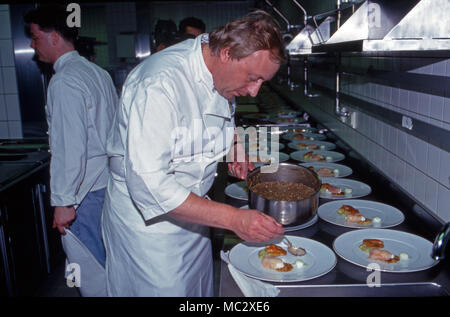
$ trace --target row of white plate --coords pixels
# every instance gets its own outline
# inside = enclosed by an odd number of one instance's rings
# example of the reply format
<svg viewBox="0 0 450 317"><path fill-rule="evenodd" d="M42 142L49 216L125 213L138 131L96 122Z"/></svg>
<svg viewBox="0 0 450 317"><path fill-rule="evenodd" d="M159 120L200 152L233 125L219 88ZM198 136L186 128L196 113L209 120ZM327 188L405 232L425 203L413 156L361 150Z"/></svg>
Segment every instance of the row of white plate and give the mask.
<svg viewBox="0 0 450 317"><path fill-rule="evenodd" d="M342 258L356 265L381 271L398 273L419 271L427 269L438 263L431 256L432 243L416 235L400 231L384 229L401 224L404 220L404 214L395 207L374 201L357 199L345 200L349 198L359 198L371 194L371 189L369 185L353 180L339 178L348 176L352 174L352 169L344 165L332 163L342 160L346 157L341 153L329 151L312 151L333 159L326 162L312 162L300 164L307 167L312 166L317 170L323 168L338 169L339 173L333 178L322 178L322 183L328 183L334 186L352 188L352 194L344 196L332 196L321 193L321 198L340 200L328 202L318 207L318 216L325 221L335 225L353 228L362 228L364 229L347 232L336 238L333 244L334 251ZM247 276L263 280L279 282L290 282L307 280L321 276L332 270L336 264L337 260L334 252L323 244L314 240L295 236L288 236L294 245L304 247L308 253L300 259L305 265L301 268L294 267L291 272L281 272L265 269L262 265L257 253L265 246L261 244L242 243L235 246L229 253L230 263ZM393 263L374 261L368 258L368 253L362 251L359 247L365 239L378 239L384 242L384 248L394 254L404 253L408 254L408 259ZM368 225L362 225L347 222L344 217L339 215L337 211L341 206L347 204L357 209L367 218L379 217L382 221ZM227 186L225 193L232 198L248 200L248 191L246 183L242 181ZM291 153L290 157L296 160L305 162L303 155L310 150L303 150ZM306 141L295 141L295 133L283 136L292 142L289 147L295 149L296 143ZM298 258L288 253L283 259L286 263L292 263ZM287 247L284 241L270 241L282 247ZM280 153L280 161L289 159L288 154ZM307 143L318 143L319 137L315 136ZM313 224L317 221L311 221L309 225Z"/></svg>

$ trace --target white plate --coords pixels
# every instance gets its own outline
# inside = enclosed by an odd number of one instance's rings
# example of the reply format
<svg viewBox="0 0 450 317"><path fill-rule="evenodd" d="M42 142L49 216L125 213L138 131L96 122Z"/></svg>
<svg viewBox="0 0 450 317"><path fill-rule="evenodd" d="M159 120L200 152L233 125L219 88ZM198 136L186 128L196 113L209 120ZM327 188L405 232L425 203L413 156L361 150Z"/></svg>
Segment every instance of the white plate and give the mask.
<svg viewBox="0 0 450 317"><path fill-rule="evenodd" d="M228 185L225 189L225 194L233 198L243 200L248 200L248 190L247 185L245 181L241 181Z"/></svg>
<svg viewBox="0 0 450 317"><path fill-rule="evenodd" d="M302 134L305 138L304 140L325 140L326 138L326 136L322 134L314 133L309 133L305 132L303 133L287 133L283 135L282 136L283 139L291 141L301 141L303 140L296 139L296 135Z"/></svg>
<svg viewBox="0 0 450 317"><path fill-rule="evenodd" d="M313 152L315 154L319 154L325 157L326 158L327 156L331 158L330 160L324 161L321 163L326 163L324 162L331 163L341 161L345 159L345 155L341 153L332 151L316 150L298 150L298 151L291 153L290 156L292 159L303 162L308 163L314 162L315 161L311 161L304 158L304 155L309 152Z"/></svg>
<svg viewBox="0 0 450 317"><path fill-rule="evenodd" d="M263 159L275 158L278 157L278 162L283 162L288 160L289 159L289 155L281 152L272 152L268 155L267 152L260 152L259 154L265 155L263 157ZM250 152L248 153L250 161L254 162L255 167L258 167L269 164L271 163L255 162L258 160L257 159L258 152Z"/></svg>
<svg viewBox="0 0 450 317"><path fill-rule="evenodd" d="M320 218L335 225L352 228L389 228L401 224L404 220L404 216L402 212L395 207L374 201L362 200L342 200L338 201L334 201L326 203L318 207L318 214ZM359 210L362 215L367 218L372 219L375 217L379 217L382 221L378 225L372 222L368 225L364 225L355 223L347 222L344 216L338 215L337 210L343 205L349 205Z"/></svg>
<svg viewBox="0 0 450 317"><path fill-rule="evenodd" d="M264 243L240 243L233 247L229 254L230 263L240 272L250 277L262 280L274 282L296 282L308 280L324 275L333 269L337 261L336 256L332 250L323 244L314 240L295 236L287 236L290 241L296 246L304 248L307 252L304 256L298 257L289 254L280 257L284 262L293 264L297 258L307 264L302 268L298 268L294 266L293 270L289 272L278 272L274 270L265 269L261 264L261 260L258 256L258 252L263 249L268 244L273 243L282 247L287 251L287 246L286 242L281 242L281 239Z"/></svg>
<svg viewBox="0 0 450 317"><path fill-rule="evenodd" d="M370 267L379 271L387 272L400 273L414 272L424 270L430 268L439 262L431 258L432 246L431 242L423 238L416 235L400 231L385 229L359 229L361 230L349 231L336 238L333 244L333 248L338 255L344 259L354 264L364 267ZM369 254L362 251L359 247L364 239L378 239L384 241L384 250L388 251L398 256L402 252L407 253L411 257L407 260L401 260L396 263L391 264L380 261L375 261L368 258Z"/></svg>
<svg viewBox="0 0 450 317"><path fill-rule="evenodd" d="M321 178L322 184L327 183L337 187L344 188L352 188L352 193L348 195L337 196L333 195L328 195L320 192L320 198L331 199L345 199L358 198L366 196L371 193L371 187L364 183L355 180L339 178L327 177Z"/></svg>
<svg viewBox="0 0 450 317"><path fill-rule="evenodd" d="M297 141L290 142L288 145L289 148L296 150L305 150L301 148L300 149L299 144L302 143L308 145L316 145L319 147L323 146L324 147L323 150L333 150L337 147L336 146L334 143L321 141L300 140L299 140L295 140Z"/></svg>
<svg viewBox="0 0 450 317"><path fill-rule="evenodd" d="M346 177L352 174L352 170L351 168L344 165L332 163L328 163L316 162L314 163L300 163L299 165L303 166L308 167L312 166L315 170L316 171L322 168L328 168L332 170L337 169L338 171L338 175L336 176L331 176L339 178L342 177Z"/></svg>

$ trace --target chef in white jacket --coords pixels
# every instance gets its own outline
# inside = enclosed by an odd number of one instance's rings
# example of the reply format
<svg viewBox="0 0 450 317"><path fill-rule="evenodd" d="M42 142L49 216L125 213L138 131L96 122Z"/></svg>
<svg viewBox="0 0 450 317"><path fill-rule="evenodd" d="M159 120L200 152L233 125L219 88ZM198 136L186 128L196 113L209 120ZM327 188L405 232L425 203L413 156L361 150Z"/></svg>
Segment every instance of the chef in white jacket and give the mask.
<svg viewBox="0 0 450 317"><path fill-rule="evenodd" d="M100 221L106 187L109 176L108 159L106 151L106 141L118 102L117 94L112 79L106 71L78 54L75 48L78 30L67 26L68 13L65 6L49 4L42 5L26 14L24 18L29 25L29 29L32 40L30 44L39 60L53 65L55 73L50 80L47 92L46 114L48 125L49 144L51 153L50 176L51 204L54 208L53 227L58 229L61 234L65 235L65 229L69 228L88 249L102 266L105 262L105 251L102 238Z"/></svg>
<svg viewBox="0 0 450 317"><path fill-rule="evenodd" d="M272 218L256 210L242 210L203 198L213 184L218 160L226 155L233 143L235 97L249 94L255 97L262 83L274 76L284 58L282 39L275 20L263 11L255 11L216 30L170 47L147 58L130 73L123 87L122 96L109 139L107 149L110 160L111 175L107 188L102 219L103 234L106 250L107 291L110 296L213 296L212 254L208 226L230 229L246 241L265 241L279 237L284 233L284 228ZM248 162L233 162L229 164L231 173L245 179L249 166Z"/></svg>

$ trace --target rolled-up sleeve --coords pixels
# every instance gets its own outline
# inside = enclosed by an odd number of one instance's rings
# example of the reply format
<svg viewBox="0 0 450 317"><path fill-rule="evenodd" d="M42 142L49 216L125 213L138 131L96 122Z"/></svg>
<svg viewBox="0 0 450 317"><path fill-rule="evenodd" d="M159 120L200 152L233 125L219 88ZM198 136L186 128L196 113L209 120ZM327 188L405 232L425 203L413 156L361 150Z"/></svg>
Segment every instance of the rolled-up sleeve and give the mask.
<svg viewBox="0 0 450 317"><path fill-rule="evenodd" d="M126 183L132 199L146 220L168 212L176 208L184 202L191 192L177 181L174 174L170 172L170 163L173 157L173 152L175 141L172 137L172 133L177 125L177 112L174 106L175 102L170 95L170 87L158 80L153 80L135 91L129 113L129 121L126 150L125 155Z"/></svg>
<svg viewBox="0 0 450 317"><path fill-rule="evenodd" d="M51 182L51 202L52 206L66 206L80 203L80 201L76 201L76 196L79 190L86 171L87 151L87 125L88 123L86 101L83 93L76 85L67 81L57 80L49 89L49 96L51 99L51 107L50 124L51 128L49 137L50 141L51 157L50 170Z"/></svg>

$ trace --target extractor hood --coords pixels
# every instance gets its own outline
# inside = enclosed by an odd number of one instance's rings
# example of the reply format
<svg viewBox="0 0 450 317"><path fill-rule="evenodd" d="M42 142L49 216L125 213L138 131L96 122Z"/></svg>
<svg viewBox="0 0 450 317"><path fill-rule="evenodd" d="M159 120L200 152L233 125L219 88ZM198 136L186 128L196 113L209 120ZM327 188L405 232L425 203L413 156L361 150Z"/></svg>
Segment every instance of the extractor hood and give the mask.
<svg viewBox="0 0 450 317"><path fill-rule="evenodd" d="M301 55L310 54L312 53L311 49L313 44L311 37L311 35L315 30L312 26L308 25L306 25L292 40L286 47L286 51L287 50L289 55Z"/></svg>
<svg viewBox="0 0 450 317"><path fill-rule="evenodd" d="M450 20L448 16L450 9L450 0L445 0L365 0L350 18L324 43L312 46L312 52L348 51L365 52L398 51L437 50L450 50Z"/></svg>
<svg viewBox="0 0 450 317"><path fill-rule="evenodd" d="M295 0L292 1L304 12L304 23L305 27L296 35L286 48L290 56L301 55L307 55L312 54L312 46L325 43L330 37L335 27L336 17L328 15L330 14L334 14L354 7L353 3L347 6L343 6L339 5L337 9L318 14L314 16L308 16L303 7ZM308 25L307 22L308 19L312 20L315 26L311 26L312 22ZM320 23L316 22L321 19Z"/></svg>

